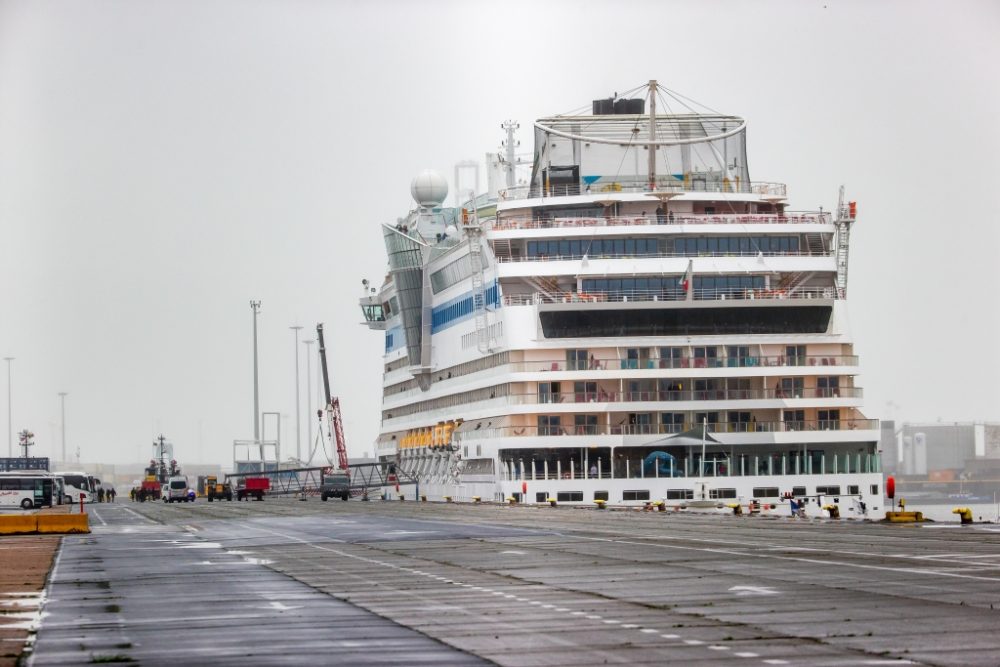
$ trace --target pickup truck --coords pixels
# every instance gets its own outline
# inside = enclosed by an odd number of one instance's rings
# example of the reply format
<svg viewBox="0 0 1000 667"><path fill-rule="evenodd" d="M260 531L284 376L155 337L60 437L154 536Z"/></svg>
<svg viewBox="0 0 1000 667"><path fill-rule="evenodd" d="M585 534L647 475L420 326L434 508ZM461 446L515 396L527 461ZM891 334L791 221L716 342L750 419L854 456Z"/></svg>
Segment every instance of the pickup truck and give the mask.
<svg viewBox="0 0 1000 667"><path fill-rule="evenodd" d="M237 485L236 494L239 501L247 499L251 496L255 497L258 501L262 501L264 494L270 489L270 480L266 477L246 477L240 479Z"/></svg>

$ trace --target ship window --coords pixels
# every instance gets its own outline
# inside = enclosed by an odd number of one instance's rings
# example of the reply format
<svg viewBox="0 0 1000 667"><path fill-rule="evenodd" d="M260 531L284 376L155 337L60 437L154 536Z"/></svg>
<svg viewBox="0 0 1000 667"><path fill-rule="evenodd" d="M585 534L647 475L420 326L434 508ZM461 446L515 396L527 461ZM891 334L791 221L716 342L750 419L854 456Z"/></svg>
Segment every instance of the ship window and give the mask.
<svg viewBox="0 0 1000 667"><path fill-rule="evenodd" d="M806 486L794 486L791 493L795 497L800 497L806 495Z"/></svg>
<svg viewBox="0 0 1000 667"><path fill-rule="evenodd" d="M838 485L827 485L823 486L817 486L816 491L817 495L825 495L836 496L840 495L841 491L841 487Z"/></svg>
<svg viewBox="0 0 1000 667"><path fill-rule="evenodd" d="M538 422L538 435L558 435L562 433L559 415L539 415L537 420Z"/></svg>
<svg viewBox="0 0 1000 667"><path fill-rule="evenodd" d="M735 488L721 488L719 489L711 489L709 494L711 499L733 499L737 497Z"/></svg>
<svg viewBox="0 0 1000 667"><path fill-rule="evenodd" d="M753 487L753 496L756 498L776 498L780 496L779 489L776 487Z"/></svg>
<svg viewBox="0 0 1000 667"><path fill-rule="evenodd" d="M625 490L623 493L623 501L646 501L650 499L650 494L649 490Z"/></svg>
<svg viewBox="0 0 1000 667"><path fill-rule="evenodd" d="M557 493L557 500L561 502L583 502L583 491L563 491Z"/></svg>
<svg viewBox="0 0 1000 667"><path fill-rule="evenodd" d="M666 498L670 500L689 500L693 499L693 490L689 489L668 489L666 493Z"/></svg>
<svg viewBox="0 0 1000 667"><path fill-rule="evenodd" d="M536 492L536 503L543 503L547 502L548 495L547 492Z"/></svg>
<svg viewBox="0 0 1000 667"><path fill-rule="evenodd" d="M601 491L595 491L593 495L594 500L600 500L609 501L609 492L605 490Z"/></svg>
<svg viewBox="0 0 1000 667"><path fill-rule="evenodd" d="M857 485L848 485L847 490L847 494L850 495L859 495L859 486Z"/></svg>
<svg viewBox="0 0 1000 667"><path fill-rule="evenodd" d="M566 352L567 370L586 370L588 367L588 350L584 349L568 349Z"/></svg>
<svg viewBox="0 0 1000 667"><path fill-rule="evenodd" d="M872 485L871 486L871 494L875 496L879 496L879 485L875 484L874 484Z"/></svg>

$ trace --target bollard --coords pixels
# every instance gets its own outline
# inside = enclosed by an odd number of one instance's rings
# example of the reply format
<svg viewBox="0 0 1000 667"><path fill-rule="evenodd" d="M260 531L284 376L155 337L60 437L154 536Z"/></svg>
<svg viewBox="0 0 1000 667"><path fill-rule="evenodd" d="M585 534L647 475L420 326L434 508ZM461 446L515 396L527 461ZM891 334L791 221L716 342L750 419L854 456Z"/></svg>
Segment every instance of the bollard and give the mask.
<svg viewBox="0 0 1000 667"><path fill-rule="evenodd" d="M666 505L664 501L660 500L653 503L657 510L657 511L661 512L665 512L666 510Z"/></svg>
<svg viewBox="0 0 1000 667"><path fill-rule="evenodd" d="M733 514L738 516L743 514L742 507L739 503L732 503L727 506L733 510Z"/></svg>
<svg viewBox="0 0 1000 667"><path fill-rule="evenodd" d="M960 520L962 525L973 523L973 516L971 508L965 507L961 507L952 509L952 513L960 515Z"/></svg>
<svg viewBox="0 0 1000 667"><path fill-rule="evenodd" d="M401 502L405 501L405 497L404 494L400 493L401 494L398 494L399 501Z"/></svg>
<svg viewBox="0 0 1000 667"><path fill-rule="evenodd" d="M479 496L473 496L472 499L475 505L476 504L480 504L481 500L481 497Z"/></svg>
<svg viewBox="0 0 1000 667"><path fill-rule="evenodd" d="M511 507L517 504L517 499L513 496L509 496L505 498Z"/></svg>
<svg viewBox="0 0 1000 667"><path fill-rule="evenodd" d="M821 508L829 512L829 518L834 519L840 519L839 506L831 504L829 505L825 505Z"/></svg>
<svg viewBox="0 0 1000 667"><path fill-rule="evenodd" d="M602 510L604 510L606 506L607 501L600 499L596 500L594 500L595 505L597 505L597 509Z"/></svg>
<svg viewBox="0 0 1000 667"><path fill-rule="evenodd" d="M452 501L452 497L450 496L443 496L444 501L447 503L451 503Z"/></svg>
<svg viewBox="0 0 1000 667"><path fill-rule="evenodd" d="M80 505L80 514L84 514L84 495L81 491L80 497L79 495Z"/></svg>
<svg viewBox="0 0 1000 667"><path fill-rule="evenodd" d="M421 502L426 502L427 500L427 496L423 494L420 497Z"/></svg>
<svg viewBox="0 0 1000 667"><path fill-rule="evenodd" d="M556 507L557 505L557 499L552 497L548 497L546 500L550 505L552 507Z"/></svg>

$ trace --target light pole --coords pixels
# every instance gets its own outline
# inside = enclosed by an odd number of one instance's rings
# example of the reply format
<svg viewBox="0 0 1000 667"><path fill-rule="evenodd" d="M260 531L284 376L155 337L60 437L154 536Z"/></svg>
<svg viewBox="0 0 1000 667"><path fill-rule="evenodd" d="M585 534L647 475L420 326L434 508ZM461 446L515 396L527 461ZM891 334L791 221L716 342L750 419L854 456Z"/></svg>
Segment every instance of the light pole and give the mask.
<svg viewBox="0 0 1000 667"><path fill-rule="evenodd" d="M307 453L311 454L312 449L312 439L311 384L311 345L316 341L312 340L306 340L302 342L307 346L307 399L307 420L308 434Z"/></svg>
<svg viewBox="0 0 1000 667"><path fill-rule="evenodd" d="M298 354L299 331L304 327L300 326L294 326L290 327L295 333L295 390L296 420L296 457L301 461L300 412L300 392L299 369L299 352Z"/></svg>
<svg viewBox="0 0 1000 667"><path fill-rule="evenodd" d="M61 399L61 439L62 443L61 452L61 461L66 462L66 438L65 415L65 398L69 392L58 392Z"/></svg>
<svg viewBox="0 0 1000 667"><path fill-rule="evenodd" d="M12 357L6 357L3 359L7 362L8 388L8 458L13 458L12 451L12 395L11 372L11 362L16 358Z"/></svg>
<svg viewBox="0 0 1000 667"><path fill-rule="evenodd" d="M258 370L257 331L257 315L262 302L250 300L250 306L253 312L253 372L254 394L254 441L260 443L260 424L259 401Z"/></svg>

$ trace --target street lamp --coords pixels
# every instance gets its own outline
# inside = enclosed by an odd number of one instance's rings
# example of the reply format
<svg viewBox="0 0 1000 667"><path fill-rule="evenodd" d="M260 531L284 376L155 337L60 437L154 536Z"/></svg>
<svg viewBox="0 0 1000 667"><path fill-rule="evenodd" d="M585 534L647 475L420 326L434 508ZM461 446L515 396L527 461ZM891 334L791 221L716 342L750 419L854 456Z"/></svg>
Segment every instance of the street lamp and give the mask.
<svg viewBox="0 0 1000 667"><path fill-rule="evenodd" d="M300 392L299 369L299 357L298 353L299 331L304 327L300 326L293 326L288 327L295 332L295 390L296 420L296 456L301 462L300 414Z"/></svg>
<svg viewBox="0 0 1000 667"><path fill-rule="evenodd" d="M307 445L308 454L311 454L312 449L312 416L311 409L312 405L311 400L311 346L316 340L306 340L302 342L307 346L307 409L308 444Z"/></svg>
<svg viewBox="0 0 1000 667"><path fill-rule="evenodd" d="M61 436L62 444L61 453L61 461L66 462L66 439L65 416L65 398L69 392L59 392L58 394L61 399Z"/></svg>
<svg viewBox="0 0 1000 667"><path fill-rule="evenodd" d="M261 301L256 301L250 300L250 306L253 312L253 372L254 394L254 439L256 443L260 443L260 423L259 400L258 369L257 334L257 316L261 305Z"/></svg>
<svg viewBox="0 0 1000 667"><path fill-rule="evenodd" d="M12 441L12 401L11 368L11 362L16 358L12 357L6 357L3 359L7 362L8 388L8 458L13 458Z"/></svg>

